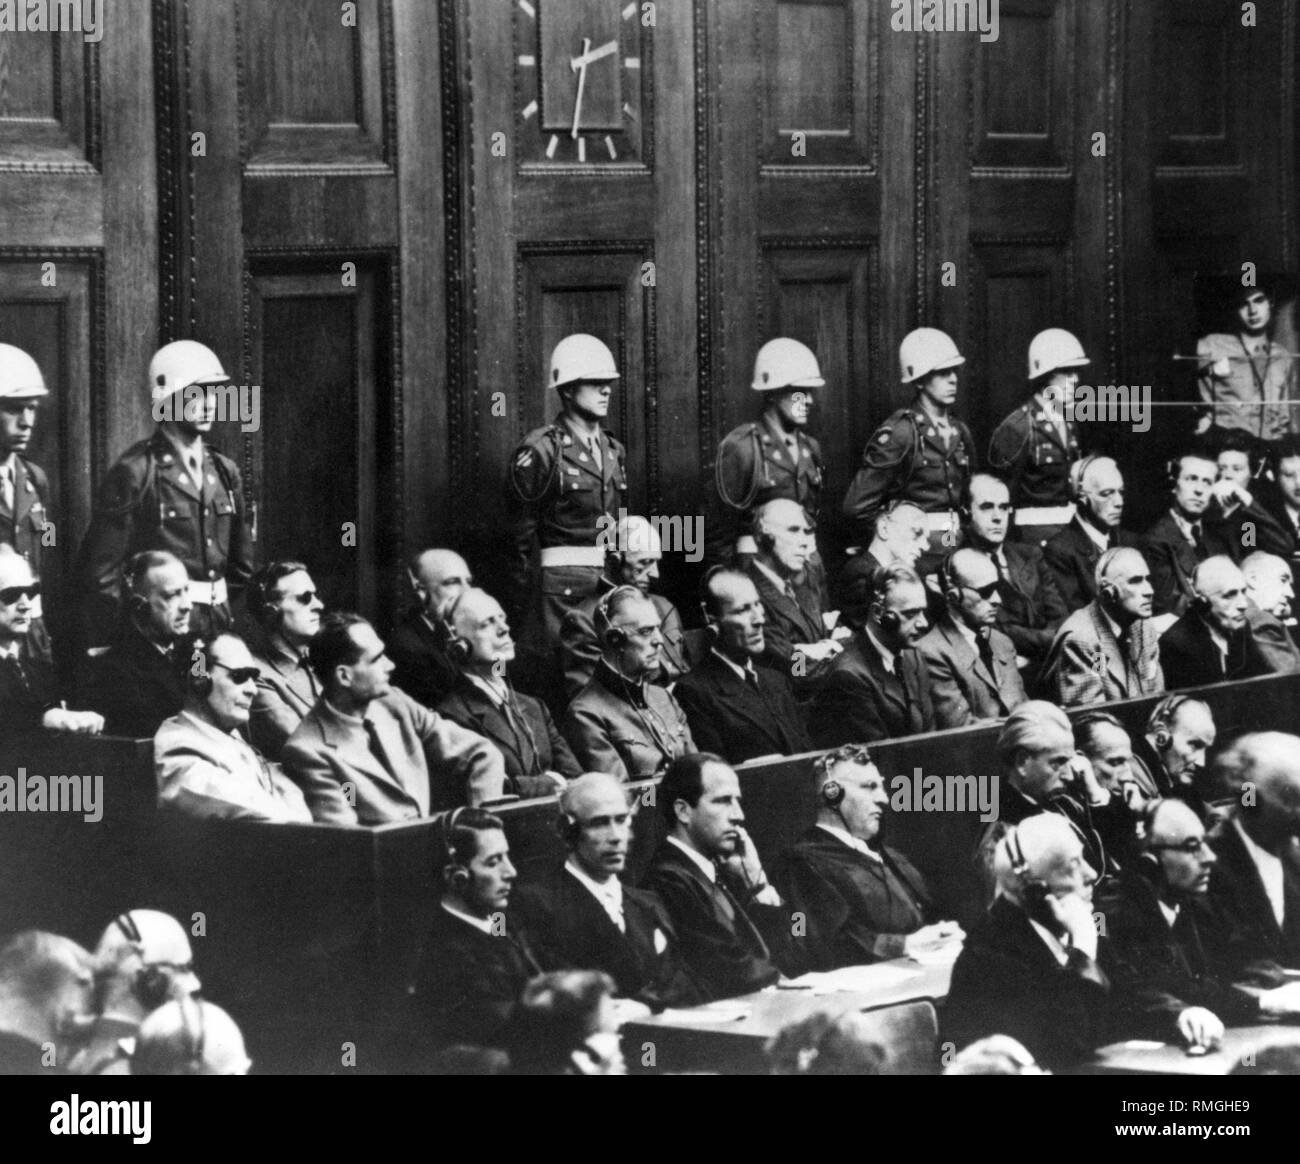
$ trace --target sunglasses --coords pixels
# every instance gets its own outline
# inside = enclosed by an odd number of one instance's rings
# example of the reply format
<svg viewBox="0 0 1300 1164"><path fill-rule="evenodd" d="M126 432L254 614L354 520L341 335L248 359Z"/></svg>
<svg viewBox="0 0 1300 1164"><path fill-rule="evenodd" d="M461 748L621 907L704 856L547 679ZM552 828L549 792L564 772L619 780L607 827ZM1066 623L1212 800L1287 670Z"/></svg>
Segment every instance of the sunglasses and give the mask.
<svg viewBox="0 0 1300 1164"><path fill-rule="evenodd" d="M260 669L256 666L233 668L223 663L214 661L212 665L228 671L234 684L242 684L256 680L260 675Z"/></svg>
<svg viewBox="0 0 1300 1164"><path fill-rule="evenodd" d="M307 606L315 600L317 592L313 590L308 590L299 594L293 595L284 596L302 606Z"/></svg>
<svg viewBox="0 0 1300 1164"><path fill-rule="evenodd" d="M1203 848L1209 848L1208 841L1204 836L1189 838L1181 842L1152 844L1148 847L1153 850L1166 850L1183 852L1192 855L1197 854Z"/></svg>
<svg viewBox="0 0 1300 1164"><path fill-rule="evenodd" d="M964 586L964 588L970 590L983 600L987 600L997 593L999 583L995 580L981 587Z"/></svg>
<svg viewBox="0 0 1300 1164"><path fill-rule="evenodd" d="M0 605L14 605L21 599L25 597L31 601L41 595L41 584L33 583L27 586L17 586L0 589Z"/></svg>

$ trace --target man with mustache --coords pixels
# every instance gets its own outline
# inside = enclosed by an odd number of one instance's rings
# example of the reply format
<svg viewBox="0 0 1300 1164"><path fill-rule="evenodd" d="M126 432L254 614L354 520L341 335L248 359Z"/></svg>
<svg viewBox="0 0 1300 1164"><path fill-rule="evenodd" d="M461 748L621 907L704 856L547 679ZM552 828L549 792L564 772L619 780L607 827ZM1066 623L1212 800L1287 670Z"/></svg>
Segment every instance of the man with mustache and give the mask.
<svg viewBox="0 0 1300 1164"><path fill-rule="evenodd" d="M162 724L153 739L159 804L193 816L305 823L313 819L300 789L275 765L265 760L239 733L247 728L260 672L244 641L234 634L222 633L200 648L199 666L190 672L185 709Z"/></svg>
<svg viewBox="0 0 1300 1164"><path fill-rule="evenodd" d="M580 775L581 769L543 702L516 691L506 671L515 654L515 642L504 610L489 593L473 587L463 592L449 610L447 644L450 657L460 663L459 673L451 691L436 708L441 715L495 744L505 760L508 791L523 797L553 795L565 786L566 779Z"/></svg>

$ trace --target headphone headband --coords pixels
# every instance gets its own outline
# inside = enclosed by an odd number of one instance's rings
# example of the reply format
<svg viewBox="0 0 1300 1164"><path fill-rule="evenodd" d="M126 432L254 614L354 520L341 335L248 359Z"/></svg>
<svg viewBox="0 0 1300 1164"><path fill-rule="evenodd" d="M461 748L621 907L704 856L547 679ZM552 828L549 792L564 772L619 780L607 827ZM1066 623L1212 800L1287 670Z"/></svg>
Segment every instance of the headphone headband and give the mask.
<svg viewBox="0 0 1300 1164"><path fill-rule="evenodd" d="M182 996L178 1001L180 1007L184 1037L187 1048L187 1066L191 1074L196 1073L203 1067L206 1035L204 1010L202 1002L189 996Z"/></svg>

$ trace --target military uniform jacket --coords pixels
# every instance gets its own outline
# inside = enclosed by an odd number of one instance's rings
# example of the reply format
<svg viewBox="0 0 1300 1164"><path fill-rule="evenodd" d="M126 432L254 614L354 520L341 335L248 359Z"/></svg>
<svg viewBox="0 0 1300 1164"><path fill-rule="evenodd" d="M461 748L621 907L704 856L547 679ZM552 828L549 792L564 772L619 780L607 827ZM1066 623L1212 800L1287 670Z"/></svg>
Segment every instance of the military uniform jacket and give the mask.
<svg viewBox="0 0 1300 1164"><path fill-rule="evenodd" d="M966 484L976 464L975 447L969 428L958 418L950 416L952 443L946 443L935 424L918 402L891 415L868 442L861 463L841 507L845 516L858 524L866 544L878 512L896 499L911 501L927 513L960 509Z"/></svg>
<svg viewBox="0 0 1300 1164"><path fill-rule="evenodd" d="M770 415L766 411L761 419L738 426L725 436L719 446L714 482L723 505L734 511L749 512L771 500L786 499L798 502L810 517L816 517L819 511L824 469L819 443L801 429L794 432L795 447L793 454Z"/></svg>
<svg viewBox="0 0 1300 1164"><path fill-rule="evenodd" d="M1032 399L1006 417L994 432L989 446L989 463L991 468L1007 476L1013 504L1017 507L1062 506L1070 501L1068 481L1070 464L1079 458L1080 452L1075 423L1064 417L1064 430L1037 399Z"/></svg>
<svg viewBox="0 0 1300 1164"><path fill-rule="evenodd" d="M241 477L235 462L203 442L202 482L193 481L174 447L161 430L127 450L111 468L98 493L91 524L82 545L79 569L81 587L94 607L92 615L101 631L112 616L121 597L121 575L124 562L142 550L165 550L182 560L192 580L210 582L225 579L237 598L253 571L252 533L245 516Z"/></svg>
<svg viewBox="0 0 1300 1164"><path fill-rule="evenodd" d="M602 575L597 594L588 597L564 616L560 631L560 654L566 698L573 699L590 678L602 653L594 623L595 610L601 599L615 587ZM671 601L662 595L651 593L646 596L659 614L662 643L660 654L660 668L654 681L666 687L676 682L688 669L685 646L685 636L681 616Z"/></svg>
<svg viewBox="0 0 1300 1164"><path fill-rule="evenodd" d="M624 885L622 892L625 932L620 930L590 890L562 865L523 885L512 898L512 905L530 934L533 950L546 970L599 969L613 977L620 997L633 998L655 1009L695 1005L705 1000L682 960L677 934L664 906L653 892Z"/></svg>
<svg viewBox="0 0 1300 1164"><path fill-rule="evenodd" d="M513 513L513 544L516 585L527 584L528 564L534 543L540 547L569 546L596 547L599 534L614 527L598 520L604 515L616 521L628 498L624 446L602 428L599 432L602 464L597 466L578 431L563 413L552 424L530 431L513 454L508 473Z"/></svg>
<svg viewBox="0 0 1300 1164"><path fill-rule="evenodd" d="M19 455L15 455L13 464L14 480L14 503L12 508L6 508L0 497L0 543L8 543L27 560L33 574L39 579L42 575L42 536L44 525L51 518L46 507L49 494L48 479L43 469Z"/></svg>
<svg viewBox="0 0 1300 1164"><path fill-rule="evenodd" d="M612 774L625 781L647 779L660 773L672 759L696 751L684 712L668 691L652 683L637 684L625 681L601 661L591 679L568 708L562 729L583 771L597 771Z"/></svg>

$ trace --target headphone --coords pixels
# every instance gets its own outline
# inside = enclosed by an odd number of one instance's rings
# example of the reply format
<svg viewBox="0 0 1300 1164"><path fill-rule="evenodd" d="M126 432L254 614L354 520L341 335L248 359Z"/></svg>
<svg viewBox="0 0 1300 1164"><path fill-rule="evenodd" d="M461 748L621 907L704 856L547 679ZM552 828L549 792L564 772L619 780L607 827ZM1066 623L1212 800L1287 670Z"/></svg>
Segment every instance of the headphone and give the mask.
<svg viewBox="0 0 1300 1164"><path fill-rule="evenodd" d="M451 841L456 822L464 806L437 814L438 833L445 858L443 864L444 874L451 885L461 889L471 881L470 871L456 859Z"/></svg>
<svg viewBox="0 0 1300 1164"><path fill-rule="evenodd" d="M455 625L455 615L466 591L462 589L444 615L442 625L446 637L445 650L450 659L459 666L465 665L469 660L471 652L470 644L458 634Z"/></svg>
<svg viewBox="0 0 1300 1164"><path fill-rule="evenodd" d="M557 819L557 830L565 844L571 848L575 847L580 839L583 831L583 825L576 817L569 813L563 811Z"/></svg>
<svg viewBox="0 0 1300 1164"><path fill-rule="evenodd" d="M204 1008L199 1000L186 996L178 1000L182 1021L182 1031L186 1054L183 1074L192 1075L200 1074L204 1065L205 1044L206 1038Z"/></svg>
<svg viewBox="0 0 1300 1164"><path fill-rule="evenodd" d="M167 1001L171 987L171 978L167 970L157 965L145 962L136 972L132 985L133 992L138 1001L150 1011L156 1009ZM114 923L144 962L144 947L142 935L130 911L117 916Z"/></svg>
<svg viewBox="0 0 1300 1164"><path fill-rule="evenodd" d="M753 531L752 535L759 551L769 553L773 551L777 540L772 533L765 529L761 517L756 513L753 519Z"/></svg>
<svg viewBox="0 0 1300 1164"><path fill-rule="evenodd" d="M1083 483L1088 468L1099 459L1099 455L1091 454L1080 459L1072 464L1069 471L1068 487L1070 499L1077 502L1084 500Z"/></svg>
<svg viewBox="0 0 1300 1164"><path fill-rule="evenodd" d="M622 628L612 625L610 609L620 595L634 595L642 598L642 593L637 587L624 584L613 588L599 598L593 612L593 623L602 645L618 646L627 641L627 634Z"/></svg>
<svg viewBox="0 0 1300 1164"><path fill-rule="evenodd" d="M1012 826L1005 835L1008 856L1011 862L1011 872L1020 880L1027 902L1032 908L1044 904L1049 893L1049 888L1044 880L1030 875L1030 870L1019 840L1017 827Z"/></svg>
<svg viewBox="0 0 1300 1164"><path fill-rule="evenodd" d="M820 769L823 777L827 776L832 768L838 764L848 762L864 765L874 763L866 745L848 744L824 753L813 761L814 770ZM819 782L819 794L825 806L838 811L846 795L846 790L840 782L832 778Z"/></svg>
<svg viewBox="0 0 1300 1164"><path fill-rule="evenodd" d="M946 600L959 605L961 601L961 589L954 580L952 569L952 559L956 551L952 551L943 557L938 566L937 574L941 590Z"/></svg>
<svg viewBox="0 0 1300 1164"><path fill-rule="evenodd" d="M1172 727L1178 708L1196 697L1185 694L1171 694L1162 699L1152 711L1149 726L1154 734L1154 744L1159 749L1167 748L1172 741Z"/></svg>

